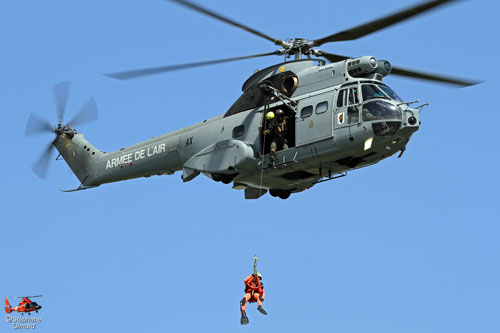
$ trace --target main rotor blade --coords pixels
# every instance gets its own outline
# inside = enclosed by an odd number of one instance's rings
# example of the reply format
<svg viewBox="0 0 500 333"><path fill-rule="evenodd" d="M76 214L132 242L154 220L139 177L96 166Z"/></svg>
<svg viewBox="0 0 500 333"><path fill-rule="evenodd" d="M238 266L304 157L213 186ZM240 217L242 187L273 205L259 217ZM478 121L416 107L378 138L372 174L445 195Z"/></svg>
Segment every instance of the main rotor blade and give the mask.
<svg viewBox="0 0 500 333"><path fill-rule="evenodd" d="M58 121L62 121L66 108L70 85L70 81L65 81L54 85L53 90L56 102L57 110Z"/></svg>
<svg viewBox="0 0 500 333"><path fill-rule="evenodd" d="M480 81L475 81L458 78L444 76L430 73L420 72L415 71L406 69L399 67L392 67L391 74L407 77L420 79L438 82L451 84L458 85L464 87L470 86L481 83Z"/></svg>
<svg viewBox="0 0 500 333"><path fill-rule="evenodd" d="M26 126L25 131L25 136L30 136L46 132L49 132L53 130L53 127L45 120L40 118L33 113L32 112L29 116Z"/></svg>
<svg viewBox="0 0 500 333"><path fill-rule="evenodd" d="M167 72L172 71L190 68L203 66L215 64L240 60L252 58L261 57L272 55L277 55L280 53L278 51L274 51L274 52L238 57L206 61L191 63L182 64L149 68L129 71L106 74L105 75L116 79L123 80L131 79L139 77Z"/></svg>
<svg viewBox="0 0 500 333"><path fill-rule="evenodd" d="M52 153L53 145L51 142L48 147L44 150L40 156L32 166L32 169L35 174L39 177L43 179L47 178L46 177L49 164Z"/></svg>
<svg viewBox="0 0 500 333"><path fill-rule="evenodd" d="M89 100L82 108L67 124L67 126L72 127L81 125L90 122L97 120L98 118L97 106L95 101L94 98L90 98Z"/></svg>
<svg viewBox="0 0 500 333"><path fill-rule="evenodd" d="M249 27L230 19L198 5L186 0L168 0L184 6L224 22L239 28L263 38L268 40L272 42L277 45L284 46L286 43L279 39L276 39Z"/></svg>
<svg viewBox="0 0 500 333"><path fill-rule="evenodd" d="M313 41L314 45L317 46L330 42L354 40L390 26L437 7L450 2L459 1L457 0L433 0L401 11L385 17L372 21L350 29L339 32L323 38L317 39Z"/></svg>
<svg viewBox="0 0 500 333"><path fill-rule="evenodd" d="M422 72L406 69L399 67L392 67L391 74L408 77L444 83L457 85L465 87L477 84L482 82L476 81L463 79L451 77L435 74ZM350 57L330 53L319 50L318 51L322 53L320 55L326 58L331 62L338 62L343 60L350 59Z"/></svg>
<svg viewBox="0 0 500 333"><path fill-rule="evenodd" d="M335 54L326 52L321 50L317 50L320 52L320 56L324 57L330 61L330 62L335 63L333 62L338 62L343 60L350 59L350 57Z"/></svg>
<svg viewBox="0 0 500 333"><path fill-rule="evenodd" d="M17 298L32 298L37 297L41 297L44 295L38 295L34 296L26 296L14 297Z"/></svg>

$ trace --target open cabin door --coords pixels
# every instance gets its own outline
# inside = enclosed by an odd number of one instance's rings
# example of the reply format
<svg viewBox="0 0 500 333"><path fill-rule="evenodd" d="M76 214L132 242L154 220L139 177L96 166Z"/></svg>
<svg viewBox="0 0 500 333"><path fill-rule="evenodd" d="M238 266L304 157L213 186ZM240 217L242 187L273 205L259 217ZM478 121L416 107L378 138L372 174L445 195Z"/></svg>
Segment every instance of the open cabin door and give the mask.
<svg viewBox="0 0 500 333"><path fill-rule="evenodd" d="M269 121L265 119L268 112L274 112L279 109L283 110L285 114L285 121L287 122L286 126L287 130L284 138L289 148L295 147L296 143L295 137L296 137L294 124L296 115L295 116L295 112L286 105L282 105L276 106L262 112L262 119L260 133L261 150L265 155L269 154L271 145L273 139L272 135L264 135L263 133L268 127ZM282 147L278 147L278 151L283 149Z"/></svg>

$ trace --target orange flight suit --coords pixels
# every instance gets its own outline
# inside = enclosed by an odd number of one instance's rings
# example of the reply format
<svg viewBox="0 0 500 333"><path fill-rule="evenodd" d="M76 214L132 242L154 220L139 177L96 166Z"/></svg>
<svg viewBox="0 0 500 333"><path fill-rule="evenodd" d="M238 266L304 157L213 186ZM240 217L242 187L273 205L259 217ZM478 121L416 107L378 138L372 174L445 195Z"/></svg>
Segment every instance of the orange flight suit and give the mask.
<svg viewBox="0 0 500 333"><path fill-rule="evenodd" d="M245 287L245 292L244 301L241 305L241 311L245 311L247 302L254 303L252 302L257 302L259 306L262 306L262 302L265 298L265 294L264 287L259 278L253 275L250 275L244 279Z"/></svg>

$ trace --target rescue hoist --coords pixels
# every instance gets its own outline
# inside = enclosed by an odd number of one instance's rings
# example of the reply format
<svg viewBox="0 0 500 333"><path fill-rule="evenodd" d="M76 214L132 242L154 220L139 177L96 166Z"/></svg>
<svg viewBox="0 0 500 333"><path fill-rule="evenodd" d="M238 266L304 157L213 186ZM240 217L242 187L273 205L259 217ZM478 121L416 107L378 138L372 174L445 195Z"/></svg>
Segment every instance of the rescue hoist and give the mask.
<svg viewBox="0 0 500 333"><path fill-rule="evenodd" d="M254 274L256 277L258 273L257 268L257 262L259 259L256 255L253 257L254 263Z"/></svg>

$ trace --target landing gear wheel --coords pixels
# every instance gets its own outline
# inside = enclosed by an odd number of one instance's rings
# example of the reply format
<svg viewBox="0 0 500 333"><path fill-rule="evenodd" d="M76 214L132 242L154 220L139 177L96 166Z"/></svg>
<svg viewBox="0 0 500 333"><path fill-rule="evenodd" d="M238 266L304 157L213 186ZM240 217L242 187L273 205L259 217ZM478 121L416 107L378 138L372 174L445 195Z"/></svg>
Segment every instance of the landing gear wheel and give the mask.
<svg viewBox="0 0 500 333"><path fill-rule="evenodd" d="M291 193L287 191L281 191L279 194L279 198L284 199L282 200L289 198Z"/></svg>
<svg viewBox="0 0 500 333"><path fill-rule="evenodd" d="M221 174L216 173L212 174L212 179L217 182L221 182L225 184L230 184L233 180L237 174Z"/></svg>
<svg viewBox="0 0 500 333"><path fill-rule="evenodd" d="M270 195L274 197L278 197L281 191L279 190L274 189L270 189L269 192Z"/></svg>

